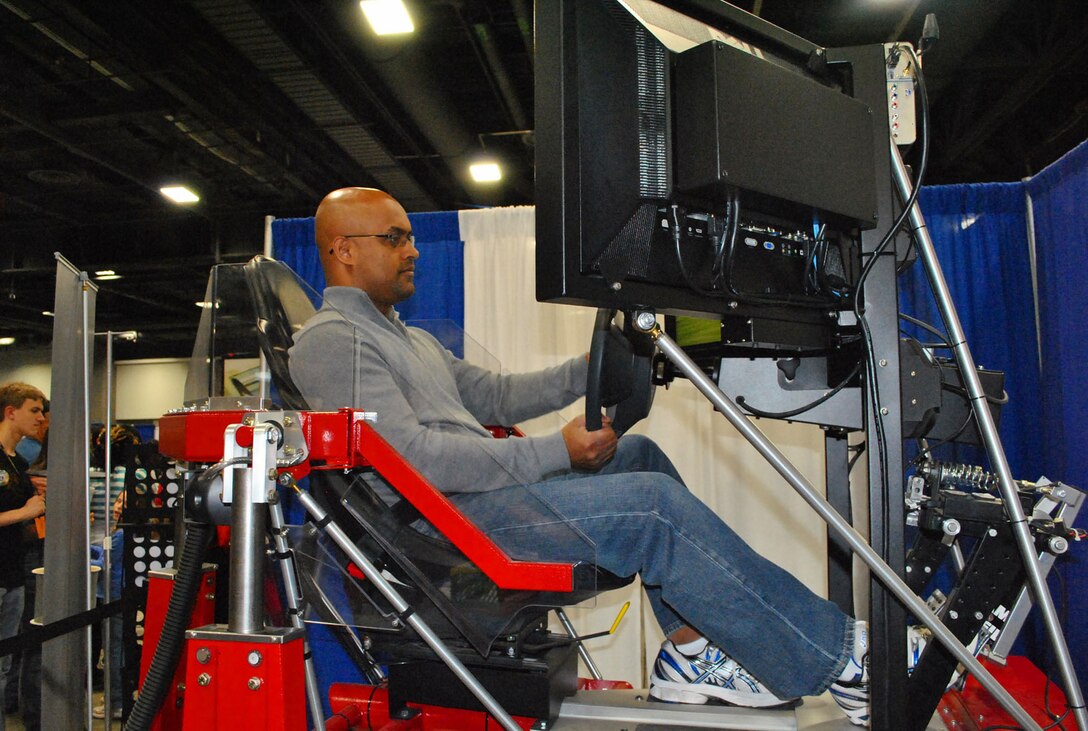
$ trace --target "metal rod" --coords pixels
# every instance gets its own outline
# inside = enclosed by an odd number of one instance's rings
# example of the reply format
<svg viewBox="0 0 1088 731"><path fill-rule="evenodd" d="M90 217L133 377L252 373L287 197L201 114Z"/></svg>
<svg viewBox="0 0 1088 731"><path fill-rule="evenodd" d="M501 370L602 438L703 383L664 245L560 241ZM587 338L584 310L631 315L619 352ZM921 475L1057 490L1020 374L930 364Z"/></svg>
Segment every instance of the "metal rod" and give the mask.
<svg viewBox="0 0 1088 731"><path fill-rule="evenodd" d="M393 586L333 520L324 525L323 529L346 554L390 603L397 612L440 658L506 731L521 731L520 727L464 665L418 615L410 611L410 607ZM326 520L326 511L307 493L295 487L300 501L316 523L321 524Z"/></svg>
<svg viewBox="0 0 1088 731"><path fill-rule="evenodd" d="M271 533L276 552L280 556L279 560L291 625L304 630L304 653L305 681L307 700L314 728L321 728L324 722L322 702L314 664L302 615L302 605L300 588L298 583L293 553L290 553L286 537L286 526L282 508L278 500L269 503L269 512L272 529Z"/></svg>
<svg viewBox="0 0 1088 731"><path fill-rule="evenodd" d="M598 680L602 680L603 676L595 664L583 642L577 639L575 643L577 650L587 669L594 679ZM576 638L577 634L573 625L562 608L556 608L555 611L560 622L570 637Z"/></svg>
<svg viewBox="0 0 1088 731"><path fill-rule="evenodd" d="M112 545L110 529L110 522L112 515L112 504L110 500L110 492L112 472L112 451L111 426L113 418L113 389L114 385L113 362L113 332L106 332L106 361L105 365L106 395L104 460L105 478L104 490L105 494L103 560L103 583L104 601L107 605L111 601ZM111 677L112 664L111 659L112 641L111 634L113 622L120 620L110 616L105 619L102 631L103 663L104 716L107 724L111 723L112 713L111 701L112 689Z"/></svg>
<svg viewBox="0 0 1088 731"><path fill-rule="evenodd" d="M928 607L879 556L865 540L815 489L776 447L687 355L655 322L651 313L637 313L634 326L650 335L664 354L756 449L869 567L872 572L934 635L950 652L960 660L1011 716L1026 729L1042 731L1037 723L955 637Z"/></svg>
<svg viewBox="0 0 1088 731"><path fill-rule="evenodd" d="M262 506L255 501L253 491L261 489L262 477L253 469L237 469L234 474L230 563L230 595L228 621L228 631L244 634L254 634L264 629L264 617L262 575L266 513ZM258 441L258 427L254 427L254 453L261 447Z"/></svg>
<svg viewBox="0 0 1088 731"><path fill-rule="evenodd" d="M89 301L92 295L88 286L89 282L85 273L80 272L82 287L82 319L83 325L81 341L83 358L84 380L84 414L88 421L84 426L84 439L90 430L89 425L91 411L93 367L93 338L85 335L94 331L94 324L89 312ZM94 662L92 657L93 647L92 627L89 625L84 629L85 641L86 704L85 718L88 729L93 726L93 672ZM90 610L94 605L95 591L94 582L89 579L93 576L88 569L88 580L86 584L85 609ZM90 495L90 452L86 452L83 473L84 496ZM86 565L90 567L90 511L85 511L82 517L86 527L87 546Z"/></svg>
<svg viewBox="0 0 1088 731"><path fill-rule="evenodd" d="M1037 553L1024 512L1019 500L1017 486L1012 474L969 347L920 208L916 203L909 214L917 248L927 274L950 341L971 405L974 417L988 454L992 469L999 477L999 488L1027 576L1027 582L1041 613L1061 675L1068 704L1081 729L1088 729L1088 713L1056 611L1038 564ZM900 195L905 202L911 194L911 183L896 144L890 143L893 176Z"/></svg>

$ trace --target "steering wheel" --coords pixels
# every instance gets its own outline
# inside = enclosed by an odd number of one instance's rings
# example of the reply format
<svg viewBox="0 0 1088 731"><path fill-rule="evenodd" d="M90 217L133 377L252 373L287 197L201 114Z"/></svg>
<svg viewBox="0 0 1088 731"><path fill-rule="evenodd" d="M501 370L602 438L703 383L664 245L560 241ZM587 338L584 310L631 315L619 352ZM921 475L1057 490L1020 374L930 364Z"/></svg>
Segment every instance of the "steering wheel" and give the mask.
<svg viewBox="0 0 1088 731"><path fill-rule="evenodd" d="M601 410L606 408L617 436L648 415L652 404L655 389L652 383L652 370L655 345L648 335L636 331L625 321L622 331L613 321L617 310L602 308L597 311L591 339L586 395L586 429L592 432L602 427Z"/></svg>

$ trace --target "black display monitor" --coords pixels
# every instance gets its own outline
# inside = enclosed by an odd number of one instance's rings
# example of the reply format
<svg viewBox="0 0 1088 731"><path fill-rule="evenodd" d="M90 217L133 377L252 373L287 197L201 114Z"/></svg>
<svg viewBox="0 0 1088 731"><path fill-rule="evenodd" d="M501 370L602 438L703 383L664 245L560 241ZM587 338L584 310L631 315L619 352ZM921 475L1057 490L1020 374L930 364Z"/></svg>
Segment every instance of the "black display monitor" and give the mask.
<svg viewBox="0 0 1088 731"><path fill-rule="evenodd" d="M537 299L622 309L647 308L668 314L699 315L749 324L754 319L788 326L761 327L764 347L804 351L827 348L838 312L852 308L860 265L860 233L878 224L874 164L874 114L869 106L851 95L852 68L825 50L717 0L658 3L644 0L552 0L536 3L536 143Z"/></svg>

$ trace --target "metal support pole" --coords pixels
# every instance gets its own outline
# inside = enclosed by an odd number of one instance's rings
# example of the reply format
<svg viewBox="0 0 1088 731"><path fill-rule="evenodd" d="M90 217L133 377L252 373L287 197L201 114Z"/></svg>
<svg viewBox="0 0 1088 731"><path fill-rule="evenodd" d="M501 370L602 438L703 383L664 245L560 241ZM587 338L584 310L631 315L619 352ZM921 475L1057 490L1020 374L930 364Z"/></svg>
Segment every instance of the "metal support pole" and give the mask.
<svg viewBox="0 0 1088 731"><path fill-rule="evenodd" d="M289 616L292 627L305 630L305 624L302 617L302 604L300 588L298 583L294 555L290 552L286 537L286 526L282 508L278 500L269 503L269 512L272 529L272 537L275 549L280 558L280 564ZM324 720L319 686L307 635L304 633L304 659L306 694L312 722L314 728L321 728Z"/></svg>
<svg viewBox="0 0 1088 731"><path fill-rule="evenodd" d="M1041 731L1040 727L970 652L966 650L928 607L890 568L864 539L815 489L797 469L745 415L658 325L652 313L640 312L634 317L635 327L651 336L659 348L669 359L785 479L843 541L866 562L874 576L932 631L934 635L979 681L1014 719L1026 729Z"/></svg>
<svg viewBox="0 0 1088 731"><path fill-rule="evenodd" d="M324 530L390 603L397 613L428 645L506 731L521 731L520 727L479 681L449 649L433 631L411 608L393 586L334 521L326 521L327 513L310 495L294 486L300 501L316 523L324 525Z"/></svg>
<svg viewBox="0 0 1088 731"><path fill-rule="evenodd" d="M1054 604L1039 568L1036 549L1018 495L1017 487L1009 466L968 345L920 208L916 203L909 213L918 252L926 271L971 404L973 414L991 463L991 468L999 477L999 488L1024 565L1030 589L1039 608L1051 643L1063 682L1068 704L1081 729L1088 729L1088 717L1083 696L1073 668L1070 653L1060 626ZM894 179L903 201L908 200L911 192L910 180L896 144L890 143Z"/></svg>
<svg viewBox="0 0 1088 731"><path fill-rule="evenodd" d="M581 640L576 640L575 644L579 654L591 676L596 680L602 680L603 676L595 664ZM577 637L576 630L563 609L557 608L555 611L560 622L569 636L573 638Z"/></svg>
<svg viewBox="0 0 1088 731"><path fill-rule="evenodd" d="M279 431L270 424L253 425L252 468L230 468L232 475L224 474L224 502L231 505L230 597L228 615L228 631L241 634L253 634L264 630L264 612L262 579L267 512L264 508L272 482L269 478L269 470L275 473L275 450ZM238 456L240 449L235 438L238 425L234 425L226 430L224 437L224 458Z"/></svg>

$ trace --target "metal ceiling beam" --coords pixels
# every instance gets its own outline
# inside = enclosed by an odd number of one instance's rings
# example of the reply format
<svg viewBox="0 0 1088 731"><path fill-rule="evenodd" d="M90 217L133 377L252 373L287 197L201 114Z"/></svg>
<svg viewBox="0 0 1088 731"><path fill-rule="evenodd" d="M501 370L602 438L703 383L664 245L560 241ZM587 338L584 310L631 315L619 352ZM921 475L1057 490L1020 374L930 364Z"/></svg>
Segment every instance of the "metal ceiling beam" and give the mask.
<svg viewBox="0 0 1088 731"><path fill-rule="evenodd" d="M1031 64L1021 76L1007 88L1006 92L988 106L984 114L974 119L961 137L951 139L942 156L945 167L962 160L979 149L999 128L1002 124L1018 110L1027 104L1043 85L1059 70L1083 55L1085 47L1088 43L1088 25L1078 24L1067 28L1065 35L1054 43L1046 44L1035 63Z"/></svg>

